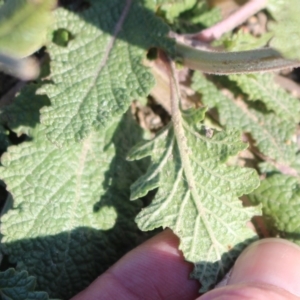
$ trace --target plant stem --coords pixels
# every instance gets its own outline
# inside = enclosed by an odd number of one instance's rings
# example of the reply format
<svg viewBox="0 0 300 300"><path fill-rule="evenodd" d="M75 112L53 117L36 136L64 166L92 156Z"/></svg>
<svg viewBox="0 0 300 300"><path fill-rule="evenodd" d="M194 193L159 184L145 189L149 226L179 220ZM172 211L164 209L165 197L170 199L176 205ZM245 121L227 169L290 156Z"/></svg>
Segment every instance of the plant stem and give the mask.
<svg viewBox="0 0 300 300"><path fill-rule="evenodd" d="M205 73L222 75L223 74L230 74L249 73L267 71L272 71L282 69L298 67L300 62L292 60L284 59L280 53L274 49L270 48L263 48L249 51L233 52L220 52L197 49L177 42L176 47L177 54L182 60L183 64L191 69L203 71Z"/></svg>
<svg viewBox="0 0 300 300"><path fill-rule="evenodd" d="M223 34L232 30L243 23L249 18L261 10L265 8L267 4L267 0L250 0L227 18L214 25L211 27L201 31L195 34L187 35L185 36L193 39L197 39L206 42L211 42L215 40L220 38Z"/></svg>

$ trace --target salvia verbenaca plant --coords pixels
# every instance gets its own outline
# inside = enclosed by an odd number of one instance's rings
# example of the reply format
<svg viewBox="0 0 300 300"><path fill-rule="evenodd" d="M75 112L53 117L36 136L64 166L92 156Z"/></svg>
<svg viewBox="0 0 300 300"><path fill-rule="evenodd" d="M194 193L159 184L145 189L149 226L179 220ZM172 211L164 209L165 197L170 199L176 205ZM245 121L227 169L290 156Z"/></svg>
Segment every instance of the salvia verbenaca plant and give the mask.
<svg viewBox="0 0 300 300"><path fill-rule="evenodd" d="M201 283L200 294L211 289L225 276L242 250L260 237L279 236L299 244L300 180L299 124L300 118L299 86L292 78L292 70L300 65L300 0L249 0L238 6L234 1L190 0L78 0L58 2L54 0L0 0L0 68L2 72L0 88L1 202L1 251L0 294L3 299L68 299L86 287L125 253L152 235L154 229L169 228L181 239L179 247L186 260L194 264L193 278ZM171 118L152 135L136 123L131 107L145 104L150 98L164 108ZM256 33L246 21L255 15L266 20L262 30ZM223 9L225 3L230 12Z"/></svg>

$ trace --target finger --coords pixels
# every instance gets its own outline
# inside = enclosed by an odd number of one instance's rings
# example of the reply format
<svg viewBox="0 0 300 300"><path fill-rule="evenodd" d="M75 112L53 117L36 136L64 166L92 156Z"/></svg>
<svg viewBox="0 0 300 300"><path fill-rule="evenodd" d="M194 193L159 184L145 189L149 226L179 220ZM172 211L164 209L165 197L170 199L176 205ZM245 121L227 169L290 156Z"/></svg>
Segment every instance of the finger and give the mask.
<svg viewBox="0 0 300 300"><path fill-rule="evenodd" d="M138 247L126 255L105 273L97 279L85 290L71 300L93 300L97 299L106 300L116 299L121 300L136 300L145 299L154 300L158 299L163 300L168 299L177 300L190 300L195 299L198 295L199 286L197 282L189 279L189 275L193 268L191 264L185 262L181 252L178 249L179 240L170 230L166 230Z"/></svg>
<svg viewBox="0 0 300 300"><path fill-rule="evenodd" d="M225 287L216 289L199 298L199 300L209 300L213 299L232 300L242 299L253 300L293 300L300 299L300 287L299 283L300 273L300 248L296 245L285 240L272 238L259 241L253 244L246 249L237 260L227 286Z"/></svg>

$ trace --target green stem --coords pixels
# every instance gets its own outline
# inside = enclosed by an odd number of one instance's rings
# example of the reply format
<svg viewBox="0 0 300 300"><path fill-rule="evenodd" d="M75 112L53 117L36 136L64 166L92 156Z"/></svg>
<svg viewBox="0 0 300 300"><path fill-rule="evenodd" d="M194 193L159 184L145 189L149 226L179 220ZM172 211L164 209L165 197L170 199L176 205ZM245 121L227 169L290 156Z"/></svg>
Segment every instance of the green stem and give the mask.
<svg viewBox="0 0 300 300"><path fill-rule="evenodd" d="M300 67L300 62L292 60L284 59L280 53L274 49L270 48L263 48L249 51L233 52L222 52L202 50L178 43L176 45L176 53L186 67L195 70L199 70L205 73L222 75L224 74L255 73L253 72L271 71L290 68Z"/></svg>

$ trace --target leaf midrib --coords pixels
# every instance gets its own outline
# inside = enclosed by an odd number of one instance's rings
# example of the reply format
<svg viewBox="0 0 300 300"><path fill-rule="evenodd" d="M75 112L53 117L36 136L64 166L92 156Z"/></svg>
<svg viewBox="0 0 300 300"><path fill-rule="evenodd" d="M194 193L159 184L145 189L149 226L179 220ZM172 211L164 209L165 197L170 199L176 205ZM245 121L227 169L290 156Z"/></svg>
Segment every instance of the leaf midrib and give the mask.
<svg viewBox="0 0 300 300"><path fill-rule="evenodd" d="M100 74L105 66L110 54L112 50L118 35L121 30L124 23L129 12L130 7L132 3L132 0L126 0L126 3L118 21L116 25L115 26L113 34L107 45L102 58L99 65L96 70L94 75L89 86L87 87L86 91L81 98L81 101L78 101L79 103L77 110L74 110L73 116L68 119L72 121L74 117L78 115L84 100L92 90L95 85L98 78L99 78ZM71 124L67 121L64 127L64 129ZM62 132L64 131L63 129Z"/></svg>

